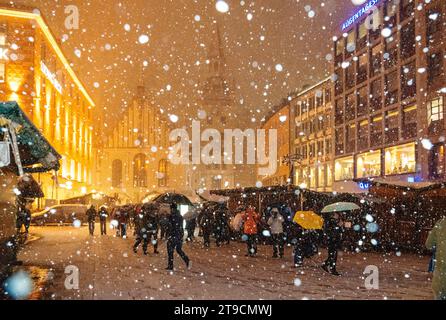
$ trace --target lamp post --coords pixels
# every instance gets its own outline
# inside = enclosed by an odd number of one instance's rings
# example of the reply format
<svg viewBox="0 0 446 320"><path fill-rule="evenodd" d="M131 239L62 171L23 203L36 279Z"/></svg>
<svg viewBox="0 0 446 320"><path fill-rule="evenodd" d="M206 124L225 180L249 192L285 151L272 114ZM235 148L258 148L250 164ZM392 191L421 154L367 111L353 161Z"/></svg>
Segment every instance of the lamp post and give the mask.
<svg viewBox="0 0 446 320"><path fill-rule="evenodd" d="M303 159L301 155L299 154L290 154L282 158L282 164L287 165L288 165L290 169L289 182L290 185L295 185L294 177L295 175L295 164L296 162L300 164Z"/></svg>

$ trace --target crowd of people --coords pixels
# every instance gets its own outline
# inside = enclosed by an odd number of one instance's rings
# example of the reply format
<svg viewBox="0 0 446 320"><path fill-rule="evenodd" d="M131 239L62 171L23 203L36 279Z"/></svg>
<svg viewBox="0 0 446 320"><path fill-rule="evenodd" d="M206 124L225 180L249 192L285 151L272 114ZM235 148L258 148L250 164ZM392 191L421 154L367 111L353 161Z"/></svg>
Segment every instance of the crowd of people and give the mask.
<svg viewBox="0 0 446 320"><path fill-rule="evenodd" d="M167 240L168 262L168 270L173 269L173 254L175 250L189 267L191 262L182 249L183 239L189 242L196 241L196 236L203 237L203 247L208 249L211 245L211 240L215 240L215 246L220 247L233 241L242 241L246 243L246 257L257 257L259 243L268 244L272 246L272 259L283 259L286 245L293 247L294 266L298 268L302 267L305 258L311 257L317 253L320 242L325 237L328 248L328 257L322 267L325 271L334 275L340 275L337 271L337 251L341 248L343 235L344 222L341 214L334 214L326 217L323 232L311 230L305 230L292 220L294 215L289 207L273 206L261 215L256 210L253 206L240 207L232 214L224 203L205 203L198 211L194 217L190 218L184 223L175 203L171 205L171 215L160 215L158 205L148 203L141 206L126 206L115 208L110 215L106 208L102 206L97 213L93 205L87 212L90 235L94 234L95 220L98 216L102 235L107 235L106 221L110 217L112 221L111 226L116 229L116 235L123 238L127 238L127 229L131 228L135 237L133 251L137 254L138 248L142 245L143 254L147 255L149 247L153 247L153 254L159 254L158 247L160 240Z"/></svg>
<svg viewBox="0 0 446 320"><path fill-rule="evenodd" d="M148 255L149 245L153 247L153 254L159 254L158 247L160 240L166 240L167 252L167 270L174 270L174 251L182 258L187 268L191 268L191 261L183 250L183 240L194 242L197 234L203 238L203 247L208 249L211 245L211 240L215 239L215 247L220 247L233 241L242 241L246 243L246 257L255 257L258 252L258 244L262 243L272 245L272 258L283 259L286 245L293 247L294 267L298 268L302 267L305 258L309 258L318 253L319 245L324 241L328 249L327 257L321 268L328 273L340 277L337 267L338 251L343 247L344 235L347 227L346 214L342 212L323 215L324 221L322 230L307 230L293 221L294 215L292 210L286 206L271 206L261 216L253 206L239 207L232 214L224 203L206 203L198 210L197 214L185 222L176 204L172 203L170 207L170 214L164 215L160 214L158 205L152 204L147 204L140 206L126 206L113 209L111 215L104 206L97 213L93 205L88 209L87 214L90 235L94 234L96 218L99 217L101 235L107 235L107 219L111 218L117 231L116 235L126 239L129 226L133 229L135 238L133 250L136 254L142 243L143 254ZM446 296L446 275L444 259L446 248L446 219L442 219L434 228L427 239L426 247L434 252L430 267L430 271L434 273L433 286L436 298L444 300ZM23 209L20 227L27 224L29 214Z"/></svg>

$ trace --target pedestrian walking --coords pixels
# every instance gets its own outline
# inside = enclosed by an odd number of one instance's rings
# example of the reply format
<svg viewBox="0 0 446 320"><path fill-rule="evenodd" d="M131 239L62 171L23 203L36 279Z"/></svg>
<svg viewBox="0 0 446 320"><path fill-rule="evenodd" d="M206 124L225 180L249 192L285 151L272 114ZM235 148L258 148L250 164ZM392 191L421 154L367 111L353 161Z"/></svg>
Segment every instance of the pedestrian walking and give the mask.
<svg viewBox="0 0 446 320"><path fill-rule="evenodd" d="M252 257L256 256L257 252L257 244L258 224L260 221L260 216L251 205L246 211L243 217L244 225L244 235L246 239L247 247L248 251L246 255Z"/></svg>
<svg viewBox="0 0 446 320"><path fill-rule="evenodd" d="M147 244L148 240L147 231L145 227L145 218L144 213L142 210L136 214L134 218L134 226L135 238L136 236L135 242L133 246L133 250L136 255L137 251L137 250L142 241L143 243L143 251L146 256L147 252L147 248L148 246Z"/></svg>
<svg viewBox="0 0 446 320"><path fill-rule="evenodd" d="M89 232L91 236L94 236L95 222L97 214L95 207L92 204L89 209L88 209L86 213L88 221L89 228Z"/></svg>
<svg viewBox="0 0 446 320"><path fill-rule="evenodd" d="M158 234L160 222L159 221L159 216L157 208L155 204L151 204L144 208L143 207L144 217L144 226L147 231L147 243L152 243L154 250L154 254L159 254L158 249ZM146 250L147 252L147 245Z"/></svg>
<svg viewBox="0 0 446 320"><path fill-rule="evenodd" d="M440 300L446 300L446 218L443 218L436 224L430 233L426 242L426 246L429 250L433 250L435 247L435 255L433 276L432 287L434 293L435 299Z"/></svg>
<svg viewBox="0 0 446 320"><path fill-rule="evenodd" d="M279 258L277 257L283 258L284 254L284 231L283 224L285 220L276 207L271 210L271 216L268 220L267 223L270 227L271 232L271 236L273 244L273 258Z"/></svg>
<svg viewBox="0 0 446 320"><path fill-rule="evenodd" d="M189 257L186 255L182 249L184 233L183 224L183 219L175 203L171 204L171 213L168 218L167 239L168 265L166 270L174 270L174 252L176 251L185 263L188 269L189 269L191 265Z"/></svg>
<svg viewBox="0 0 446 320"><path fill-rule="evenodd" d="M225 204L224 205L223 203L218 205L217 209L215 212L215 231L216 243L217 247L220 247L224 242L228 243L229 235L228 236L229 228L229 219L228 214L229 216L228 210Z"/></svg>
<svg viewBox="0 0 446 320"><path fill-rule="evenodd" d="M208 248L209 246L210 248L210 238L214 229L214 217L212 209L207 203L202 209L201 219L200 222L200 226L202 230L204 243L204 247Z"/></svg>
<svg viewBox="0 0 446 320"><path fill-rule="evenodd" d="M106 208L103 205L100 209L99 213L100 225L101 235L105 235L107 234L106 225L107 220L108 216L108 212Z"/></svg>
<svg viewBox="0 0 446 320"><path fill-rule="evenodd" d="M332 275L339 276L341 275L337 272L337 264L338 250L341 249L344 230L343 229L343 221L340 213L335 213L333 214L327 214L324 220L324 233L328 243L328 257L322 267L325 271L332 274Z"/></svg>
<svg viewBox="0 0 446 320"><path fill-rule="evenodd" d="M192 242L195 238L195 236L194 235L197 223L197 219L195 218L193 219L189 219L191 220L186 221L187 241Z"/></svg>

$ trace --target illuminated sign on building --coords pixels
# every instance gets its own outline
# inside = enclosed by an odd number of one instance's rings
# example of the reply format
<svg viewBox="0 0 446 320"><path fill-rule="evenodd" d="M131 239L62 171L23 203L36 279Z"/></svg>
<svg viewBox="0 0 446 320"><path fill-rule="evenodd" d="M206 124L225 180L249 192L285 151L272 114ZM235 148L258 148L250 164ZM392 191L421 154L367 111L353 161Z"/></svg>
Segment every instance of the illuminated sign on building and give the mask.
<svg viewBox="0 0 446 320"><path fill-rule="evenodd" d="M58 81L56 75L57 74L52 73L42 61L41 64L41 71L54 86L58 92L62 94L62 86Z"/></svg>
<svg viewBox="0 0 446 320"><path fill-rule="evenodd" d="M358 182L358 185L361 190L369 190L371 185L371 183L370 182L362 181L363 182Z"/></svg>
<svg viewBox="0 0 446 320"><path fill-rule="evenodd" d="M349 27L364 15L368 12L380 2L380 0L370 0L359 10L352 16L346 21L342 24L342 29L343 31Z"/></svg>

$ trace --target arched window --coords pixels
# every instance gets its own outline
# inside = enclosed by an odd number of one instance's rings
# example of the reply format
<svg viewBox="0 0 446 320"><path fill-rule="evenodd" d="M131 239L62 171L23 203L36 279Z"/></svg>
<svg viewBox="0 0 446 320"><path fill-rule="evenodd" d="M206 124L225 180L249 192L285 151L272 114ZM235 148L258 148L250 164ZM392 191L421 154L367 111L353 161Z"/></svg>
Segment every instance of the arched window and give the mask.
<svg viewBox="0 0 446 320"><path fill-rule="evenodd" d="M159 161L158 174L159 174L158 181L158 186L161 187L166 187L167 185L167 160L163 159L164 160Z"/></svg>
<svg viewBox="0 0 446 320"><path fill-rule="evenodd" d="M112 186L115 188L120 188L122 184L122 170L123 164L122 166L122 161L117 159L112 162Z"/></svg>
<svg viewBox="0 0 446 320"><path fill-rule="evenodd" d="M147 181L146 160L146 156L143 154L139 154L137 155L136 155L133 162L134 170L134 186L137 187L147 187Z"/></svg>

